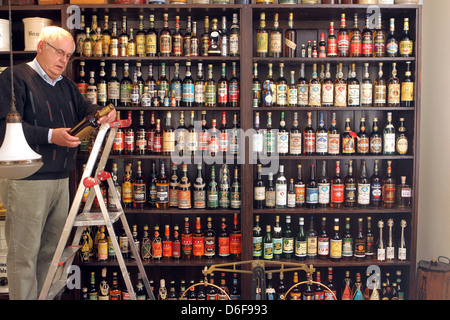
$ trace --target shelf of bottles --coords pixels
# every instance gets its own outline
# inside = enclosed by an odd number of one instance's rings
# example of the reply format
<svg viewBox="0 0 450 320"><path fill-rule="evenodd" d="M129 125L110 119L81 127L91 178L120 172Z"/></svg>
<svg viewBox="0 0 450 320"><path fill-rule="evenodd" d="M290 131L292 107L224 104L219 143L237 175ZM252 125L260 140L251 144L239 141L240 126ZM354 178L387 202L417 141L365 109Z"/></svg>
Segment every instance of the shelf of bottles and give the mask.
<svg viewBox="0 0 450 320"><path fill-rule="evenodd" d="M253 258L270 260L293 261L299 260L320 267L332 266L341 272L346 267L358 269L372 265L405 267L409 278L411 242L414 238L414 203L417 108L418 95L415 80L419 78L416 66L416 9L378 7L379 11L369 12L367 6L353 5L327 5L327 10L318 10L318 6L304 4L292 7L267 4L253 7L253 53L252 103L254 132L252 141L254 165L252 170L254 185L253 224ZM385 242L396 243L389 248L391 258L385 259ZM348 240L347 249L341 241L345 236Z"/></svg>

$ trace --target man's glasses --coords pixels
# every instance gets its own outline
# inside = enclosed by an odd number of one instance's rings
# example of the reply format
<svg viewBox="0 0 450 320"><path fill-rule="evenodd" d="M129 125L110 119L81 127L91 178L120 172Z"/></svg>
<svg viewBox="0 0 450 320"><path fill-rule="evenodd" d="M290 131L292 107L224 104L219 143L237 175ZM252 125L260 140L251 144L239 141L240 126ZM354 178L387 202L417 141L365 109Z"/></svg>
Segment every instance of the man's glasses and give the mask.
<svg viewBox="0 0 450 320"><path fill-rule="evenodd" d="M61 49L58 49L51 45L50 43L46 42L45 43L55 50L56 54L61 58L65 57L68 61L69 60L72 58L72 54L67 53Z"/></svg>

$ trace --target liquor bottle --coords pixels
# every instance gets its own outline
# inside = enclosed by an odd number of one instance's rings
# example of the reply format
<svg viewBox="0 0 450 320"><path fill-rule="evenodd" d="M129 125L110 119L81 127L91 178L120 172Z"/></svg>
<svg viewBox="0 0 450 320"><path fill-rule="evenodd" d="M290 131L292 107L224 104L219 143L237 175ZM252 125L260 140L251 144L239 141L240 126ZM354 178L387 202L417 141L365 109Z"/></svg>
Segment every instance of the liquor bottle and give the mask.
<svg viewBox="0 0 450 320"><path fill-rule="evenodd" d="M170 236L170 227L169 225L165 225L164 230L164 235L162 239L162 256L164 260L167 260L172 258L173 252L173 242Z"/></svg>
<svg viewBox="0 0 450 320"><path fill-rule="evenodd" d="M276 292L272 282L272 274L273 273L269 272L266 277L266 281L265 296L265 300L275 300L276 298Z"/></svg>
<svg viewBox="0 0 450 320"><path fill-rule="evenodd" d="M141 57L145 57L146 55L146 50L145 52L146 46L145 38L146 36L144 30L144 17L143 15L139 15L139 19L138 30L135 35L136 49L136 56Z"/></svg>
<svg viewBox="0 0 450 320"><path fill-rule="evenodd" d="M188 148L187 144L188 140L188 133L187 129L185 125L185 120L184 111L180 111L180 117L179 124L176 130L175 131L175 152L181 157L188 154Z"/></svg>
<svg viewBox="0 0 450 320"><path fill-rule="evenodd" d="M221 70L221 77L217 83L217 105L220 107L227 107L228 105L228 98L229 92L228 81L226 77L226 63L222 63Z"/></svg>
<svg viewBox="0 0 450 320"><path fill-rule="evenodd" d="M194 155L198 150L198 133L195 126L195 111L190 111L190 124L188 128L188 132L187 137L188 135L187 142L187 155Z"/></svg>
<svg viewBox="0 0 450 320"><path fill-rule="evenodd" d="M87 36L85 28L86 28L85 17L86 16L82 15L80 17L80 28L76 30L75 39L76 48L75 52L77 56L83 56L83 43Z"/></svg>
<svg viewBox="0 0 450 320"><path fill-rule="evenodd" d="M210 209L217 209L219 206L219 197L218 184L215 179L215 167L213 164L211 167L211 179L208 185L207 194L207 208Z"/></svg>
<svg viewBox="0 0 450 320"><path fill-rule="evenodd" d="M173 229L174 229L173 233L172 244L172 259L177 260L179 260L181 257L181 242L179 228L178 224L175 224Z"/></svg>
<svg viewBox="0 0 450 320"><path fill-rule="evenodd" d="M286 296L287 289L285 285L284 278L284 273L282 272L280 272L278 284L276 291L276 300L285 300Z"/></svg>
<svg viewBox="0 0 450 320"><path fill-rule="evenodd" d="M192 258L193 252L193 235L190 229L189 217L185 217L184 220L184 229L181 234L181 258L184 260L188 260Z"/></svg>
<svg viewBox="0 0 450 320"><path fill-rule="evenodd" d="M232 19L232 23L230 28L229 37L229 51L228 55L232 57L236 57L240 56L240 30L238 18L238 14L237 13L233 13Z"/></svg>
<svg viewBox="0 0 450 320"><path fill-rule="evenodd" d="M160 170L160 174L157 180L156 181L156 192L157 190L156 199L156 207L159 209L168 209L169 207L169 180L166 175L165 170L165 161L162 161L161 164Z"/></svg>
<svg viewBox="0 0 450 320"><path fill-rule="evenodd" d="M236 168L234 170L233 181L231 185L230 196L230 208L233 209L240 209L241 207L241 186L239 178L239 170L240 169Z"/></svg>
<svg viewBox="0 0 450 320"><path fill-rule="evenodd" d="M105 61L101 61L100 63L100 67L99 78L96 84L97 88L97 104L102 107L103 107L107 106L108 102L107 89L107 84L105 68Z"/></svg>
<svg viewBox="0 0 450 320"><path fill-rule="evenodd" d="M117 22L114 21L112 24L112 31L110 39L109 48L108 50L110 58L111 57L118 57L119 55L119 40L117 30Z"/></svg>
<svg viewBox="0 0 450 320"><path fill-rule="evenodd" d="M307 107L309 103L309 83L305 77L305 64L301 63L300 71L299 73L299 77L297 80L297 92L298 96L297 101L297 105L300 107Z"/></svg>
<svg viewBox="0 0 450 320"><path fill-rule="evenodd" d="M209 129L206 118L206 111L203 110L201 113L202 117L202 122L201 120L202 127L201 131L198 134L198 150L206 155L209 151L210 137Z"/></svg>
<svg viewBox="0 0 450 320"><path fill-rule="evenodd" d="M395 18L391 18L390 21L390 31L388 36L386 40L386 53L387 57L397 57L399 52L399 44L395 36Z"/></svg>
<svg viewBox="0 0 450 320"><path fill-rule="evenodd" d="M286 208L287 204L287 181L285 176L284 175L284 165L280 165L279 168L279 173L276 182L275 186L276 192L276 208L278 209L282 209Z"/></svg>
<svg viewBox="0 0 450 320"><path fill-rule="evenodd" d="M386 34L382 26L382 15L380 12L378 16L378 21L376 29L374 32L373 37L374 44L373 57L379 58L380 57L385 57L386 53Z"/></svg>
<svg viewBox="0 0 450 320"><path fill-rule="evenodd" d="M372 219L369 215L369 217L367 217L367 228L365 236L366 241L365 246L365 251L366 249L365 255L365 259L369 260L374 258L374 245L375 245L374 241L374 237L372 231Z"/></svg>
<svg viewBox="0 0 450 320"><path fill-rule="evenodd" d="M282 256L283 241L282 234L282 229L280 223L280 218L278 214L276 217L275 224L273 228L272 242L273 244L273 258L276 260L280 260Z"/></svg>
<svg viewBox="0 0 450 320"><path fill-rule="evenodd" d="M280 73L279 77L276 82L276 95L275 99L277 103L277 106L282 107L286 107L288 104L288 87L287 82L284 76L284 63L280 63Z"/></svg>
<svg viewBox="0 0 450 320"><path fill-rule="evenodd" d="M326 290L324 294L324 300L335 300L337 299L336 294L336 287L334 283L333 276L333 271L332 267L328 267L328 275L327 280L325 283L325 284L329 289L330 290Z"/></svg>
<svg viewBox="0 0 450 320"><path fill-rule="evenodd" d="M192 21L191 16L187 16L186 31L186 32L183 37L182 50L182 55L187 57L190 56L191 50L191 45L192 27ZM208 40L209 38L209 32L208 34Z"/></svg>
<svg viewBox="0 0 450 320"><path fill-rule="evenodd" d="M283 258L287 259L291 259L293 257L294 253L294 237L293 232L291 228L291 216L287 215L289 216L286 216L286 225L284 229L283 230L283 242L282 249L283 255L282 253Z"/></svg>
<svg viewBox="0 0 450 320"><path fill-rule="evenodd" d="M370 200L371 206L375 207L379 207L381 206L382 198L382 179L380 175L379 177L379 169L378 160L375 160L374 167L374 172L370 179Z"/></svg>
<svg viewBox="0 0 450 320"><path fill-rule="evenodd" d="M336 124L336 114L334 111L332 114L332 119L330 128L328 130L328 145L327 149L328 151L328 155L339 155L340 153L340 132Z"/></svg>
<svg viewBox="0 0 450 320"><path fill-rule="evenodd" d="M329 35L328 34L327 45L327 57L337 57L338 55L338 41L336 37L335 32L334 22L330 22Z"/></svg>
<svg viewBox="0 0 450 320"><path fill-rule="evenodd" d="M325 33L323 31L320 36L319 46L318 53L318 57L321 58L325 58L327 57L327 53L325 37Z"/></svg>
<svg viewBox="0 0 450 320"><path fill-rule="evenodd" d="M300 155L302 152L302 134L298 126L298 113L294 112L293 126L291 128L288 134L289 136L289 147L288 147L290 156L291 155Z"/></svg>
<svg viewBox="0 0 450 320"><path fill-rule="evenodd" d="M362 55L362 34L358 26L358 15L356 12L354 15L354 24L353 28L350 32L350 57L361 57Z"/></svg>
<svg viewBox="0 0 450 320"><path fill-rule="evenodd" d="M272 57L281 57L282 55L283 41L283 32L281 28L280 30L279 23L279 14L275 12L274 17L274 23L273 28L269 33L269 56Z"/></svg>
<svg viewBox="0 0 450 320"><path fill-rule="evenodd" d="M166 115L166 125L163 131L162 137L163 143L162 147L163 155L172 155L172 154L175 150L175 133L173 128L171 118L172 120L172 115L171 111L168 111Z"/></svg>
<svg viewBox="0 0 450 320"><path fill-rule="evenodd" d="M296 199L295 197L295 205L297 208L302 207L305 205L305 201L306 201L305 197L306 191L306 186L303 180L302 179L302 165L298 163L297 168L297 181L296 179L294 186Z"/></svg>
<svg viewBox="0 0 450 320"><path fill-rule="evenodd" d="M305 199L306 201L306 206L309 208L314 209L317 207L318 203L318 185L316 180L315 179L315 165L311 163L310 168L310 177L306 184L306 195Z"/></svg>
<svg viewBox="0 0 450 320"><path fill-rule="evenodd" d="M232 62L232 76L229 81L228 84L228 89L229 87L228 94L228 106L233 107L239 107L240 99L240 83L237 71L237 67L236 62Z"/></svg>
<svg viewBox="0 0 450 320"><path fill-rule="evenodd" d="M287 195L287 208L295 208L296 195L294 187L294 179L291 178L290 180L289 187Z"/></svg>
<svg viewBox="0 0 450 320"><path fill-rule="evenodd" d="M167 289L165 283L165 279L160 279L160 285L159 287L157 300L168 300L168 294ZM173 290L174 289L170 290L173 291Z"/></svg>
<svg viewBox="0 0 450 320"><path fill-rule="evenodd" d="M399 42L399 52L401 57L410 57L413 55L414 43L412 39L409 34L409 18L404 18L404 24L403 33L401 38Z"/></svg>
<svg viewBox="0 0 450 320"><path fill-rule="evenodd" d="M276 105L276 96L277 98L276 86L275 82L273 79L273 64L269 62L268 66L269 70L268 71L268 76L266 80L265 80L263 84L262 99L262 106L265 107L271 107L275 105Z"/></svg>
<svg viewBox="0 0 450 320"><path fill-rule="evenodd" d="M353 63L351 66L351 72L349 72L349 76L347 80L348 97L348 101L347 106L350 107L359 107L360 105L361 97L360 99L361 92L361 88L360 83L356 76L356 65ZM350 67L349 65L349 69L350 71Z"/></svg>
<svg viewBox="0 0 450 320"><path fill-rule="evenodd" d="M161 69L159 79L157 80L156 87L157 92L158 102L161 107L162 105L163 107L165 98L169 96L169 82L166 76L166 63L161 63Z"/></svg>
<svg viewBox="0 0 450 320"><path fill-rule="evenodd" d="M86 93L86 98L93 104L97 104L97 88L95 80L95 71L90 71L89 73L90 77L88 83L88 85Z"/></svg>
<svg viewBox="0 0 450 320"><path fill-rule="evenodd" d="M362 283L361 282L361 277L360 273L357 273L356 276L356 280L354 285L352 289L352 295L351 293L352 299L352 300L356 300L359 301L364 300L364 287Z"/></svg>
<svg viewBox="0 0 450 320"><path fill-rule="evenodd" d="M366 155L368 155L370 150L370 143L369 134L367 134L366 129L366 122L365 118L361 118L360 121L360 130L357 135L357 139L356 150L357 154Z"/></svg>
<svg viewBox="0 0 450 320"><path fill-rule="evenodd" d="M388 227L388 240L386 244L386 260L389 261L394 260L395 258L395 245L393 237L393 233L394 221L393 219L389 219L387 223Z"/></svg>
<svg viewBox="0 0 450 320"><path fill-rule="evenodd" d="M148 68L148 77L145 82L144 85L148 87L148 89L150 97L150 101L151 101L157 97L157 85L155 80L153 76L153 64L151 63L149 63ZM175 72L177 69L176 64L175 66Z"/></svg>
<svg viewBox="0 0 450 320"><path fill-rule="evenodd" d="M262 230L260 226L259 219L259 215L255 215L255 225L253 229L252 240L252 255L254 260L258 260L262 258L263 252L263 239Z"/></svg>
<svg viewBox="0 0 450 320"><path fill-rule="evenodd" d="M396 135L394 126L392 123L392 113L388 111L387 119L387 123L383 131L383 142L384 140L383 149L383 154L386 155L391 155L395 154L396 150Z"/></svg>
<svg viewBox="0 0 450 320"><path fill-rule="evenodd" d="M269 50L269 34L266 28L265 14L263 11L260 15L260 25L256 32L256 56L259 57L264 57L268 56Z"/></svg>
<svg viewBox="0 0 450 320"><path fill-rule="evenodd" d="M223 164L220 171L219 186L219 193L218 195L219 207L223 209L226 209L230 207L230 191L231 187L230 180L230 175L228 166L225 164Z"/></svg>
<svg viewBox="0 0 450 320"><path fill-rule="evenodd" d="M216 106L217 100L217 90L216 83L213 77L213 66L212 64L208 64L208 77L205 83L205 106L208 107L212 107Z"/></svg>
<svg viewBox="0 0 450 320"><path fill-rule="evenodd" d="M378 118L373 118L372 131L369 137L370 154L375 155L381 155L383 151L383 139L380 133L379 134Z"/></svg>
<svg viewBox="0 0 450 320"><path fill-rule="evenodd" d="M291 12L289 13L288 24L288 29L285 30L284 37L284 57L296 57L297 39L297 34L294 28L293 13Z"/></svg>
<svg viewBox="0 0 450 320"><path fill-rule="evenodd" d="M314 218L312 215L310 218L310 223L309 228L306 234L307 248L307 256L309 259L313 259L317 258L318 250L317 244L318 240L317 232L314 228Z"/></svg>
<svg viewBox="0 0 450 320"><path fill-rule="evenodd" d="M210 33L210 43L208 49L208 56L220 56L221 54L221 50L220 46L221 42L221 35L219 30L218 29L218 21L216 18L212 19L212 25Z"/></svg>
<svg viewBox="0 0 450 320"><path fill-rule="evenodd" d="M163 16L163 28L160 33L159 38L159 55L163 57L167 57L171 55L172 51L172 35L169 29L168 13L164 13Z"/></svg>
<svg viewBox="0 0 450 320"><path fill-rule="evenodd" d="M326 68L325 78L322 83L322 106L325 107L330 107L334 106L334 83L331 77L330 67L330 63L327 63Z"/></svg>
<svg viewBox="0 0 450 320"><path fill-rule="evenodd" d="M261 105L262 94L261 90L261 83L258 77L258 63L254 63L253 66L253 71L252 90L252 106L255 107L260 107Z"/></svg>
<svg viewBox="0 0 450 320"><path fill-rule="evenodd" d="M145 225L143 228L143 237L141 243L141 257L143 260L144 261L149 261L151 258L151 240L149 236L148 229L148 225Z"/></svg>
<svg viewBox="0 0 450 320"><path fill-rule="evenodd" d="M229 290L226 284L226 281L225 274L223 271L221 274L220 290L218 290L217 300L227 300L229 297Z"/></svg>
<svg viewBox="0 0 450 320"><path fill-rule="evenodd" d="M192 246L193 258L195 259L199 259L203 258L205 250L205 237L203 232L201 228L201 221L200 217L196 217L196 226L194 231L192 235Z"/></svg>
<svg viewBox="0 0 450 320"><path fill-rule="evenodd" d="M204 243L204 257L207 259L212 259L215 257L216 253L216 233L212 226L212 219L211 217L207 217L207 229L205 230L204 237L205 238Z"/></svg>
<svg viewBox="0 0 450 320"><path fill-rule="evenodd" d="M194 105L197 107L203 107L205 104L206 99L205 82L204 78L203 65L202 63L198 63L197 68L197 77L194 83Z"/></svg>
<svg viewBox="0 0 450 320"><path fill-rule="evenodd" d="M175 16L175 30L173 34L172 35L172 50L171 55L179 57L183 55L183 35L180 30L180 18L177 14L177 16Z"/></svg>
<svg viewBox="0 0 450 320"><path fill-rule="evenodd" d="M387 102L387 84L383 76L384 75L383 70L383 64L381 61L379 64L378 78L375 80L374 87L374 107L381 108L385 107Z"/></svg>
<svg viewBox="0 0 450 320"><path fill-rule="evenodd" d="M277 147L277 151L278 155L283 156L288 154L289 152L289 132L286 128L285 123L285 112L281 112L280 123L280 125L277 134L277 144L276 142Z"/></svg>
<svg viewBox="0 0 450 320"><path fill-rule="evenodd" d="M195 179L193 191L193 207L196 209L202 209L206 208L206 192L205 188L206 186L205 181L203 177L202 170L202 166L201 164L197 164L197 178Z"/></svg>
<svg viewBox="0 0 450 320"><path fill-rule="evenodd" d="M326 168L327 161L323 159L322 164L321 174L318 179L318 203L319 207L328 207L330 204L330 180L328 179L327 172L327 166Z"/></svg>
<svg viewBox="0 0 450 320"><path fill-rule="evenodd" d="M346 25L346 18L345 14L341 14L341 27L339 31L338 30L337 41L338 57L349 57L350 55L350 32L347 30Z"/></svg>
<svg viewBox="0 0 450 320"><path fill-rule="evenodd" d="M271 226L269 225L266 226L266 231L263 240L263 259L266 260L272 260L274 257L274 244L272 238L271 230Z"/></svg>
<svg viewBox="0 0 450 320"><path fill-rule="evenodd" d="M364 63L364 75L363 79L361 83L361 107L372 107L373 105L373 86L372 82L370 78L369 67L369 63Z"/></svg>
<svg viewBox="0 0 450 320"><path fill-rule="evenodd" d="M414 82L412 79L411 64L410 60L406 62L407 68L405 73L405 77L401 85L401 106L404 107L414 107L414 97L415 93L414 88Z"/></svg>
<svg viewBox="0 0 450 320"><path fill-rule="evenodd" d="M299 230L295 238L295 259L301 261L306 259L307 251L307 243L305 231L304 226L304 218L300 216L299 221Z"/></svg>
<svg viewBox="0 0 450 320"><path fill-rule="evenodd" d="M101 272L101 280L99 284L98 296L98 300L109 300L110 298L109 293L110 287L108 283L107 276L107 269L108 268L104 267Z"/></svg>
<svg viewBox="0 0 450 320"><path fill-rule="evenodd" d="M379 232L379 236L377 241L377 245L376 256L377 261L385 261L386 259L386 245L384 241L383 231L384 223L381 219L378 223Z"/></svg>
<svg viewBox="0 0 450 320"><path fill-rule="evenodd" d="M177 207L180 209L191 209L191 185L189 181L187 164L183 162L182 171L182 176L177 186L178 190L178 194L177 201L178 199Z"/></svg>
<svg viewBox="0 0 450 320"><path fill-rule="evenodd" d="M372 57L373 55L373 35L372 30L370 27L370 15L366 13L366 19L365 26L362 33L362 57Z"/></svg>
<svg viewBox="0 0 450 320"><path fill-rule="evenodd" d="M160 229L158 225L155 225L154 228L154 235L151 241L152 255L152 259L157 261L161 260L162 256L162 240L160 236Z"/></svg>
<svg viewBox="0 0 450 320"><path fill-rule="evenodd" d="M130 32L129 39L127 43L127 48L126 52L127 52L126 56L129 57L135 57L136 55L136 42L134 36L134 29L132 28L130 28Z"/></svg>
<svg viewBox="0 0 450 320"><path fill-rule="evenodd" d="M92 57L93 55L93 48L94 44L89 34L90 34L90 27L86 27L86 37L83 42L83 56L88 57Z"/></svg>
<svg viewBox="0 0 450 320"><path fill-rule="evenodd" d="M387 84L387 101L388 107L399 107L400 105L401 99L400 94L401 96L401 86L400 81L397 76L397 63L393 63L392 66L392 74Z"/></svg>
<svg viewBox="0 0 450 320"><path fill-rule="evenodd" d="M230 255L230 237L229 233L227 229L226 219L224 216L221 220L221 230L218 235L218 246L219 256L223 259L228 259Z"/></svg>
<svg viewBox="0 0 450 320"><path fill-rule="evenodd" d="M307 116L307 125L303 131L303 151L305 155L311 155L315 154L316 148L316 133L312 126L312 113L308 111Z"/></svg>
<svg viewBox="0 0 450 320"><path fill-rule="evenodd" d="M254 128L254 132L252 136L252 151L255 153L262 153L264 150L264 136L261 130L260 129L260 116L259 112L256 112L255 115Z"/></svg>
<svg viewBox="0 0 450 320"><path fill-rule="evenodd" d="M320 111L319 116L319 125L316 134L316 143L315 141L316 149L316 154L319 155L326 155L328 152L328 132L325 128L324 117L324 113Z"/></svg>
<svg viewBox="0 0 450 320"><path fill-rule="evenodd" d="M125 131L124 138L124 152L126 155L130 155L134 154L135 150L135 141L134 130L132 127L128 127Z"/></svg>
<svg viewBox="0 0 450 320"><path fill-rule="evenodd" d="M146 203L146 197L147 193L146 188L146 184L144 178L142 174L141 163L141 161L137 161L137 173L136 177L133 181L132 186L133 184L133 206L134 208L143 209Z"/></svg>
<svg viewBox="0 0 450 320"><path fill-rule="evenodd" d="M118 45L119 57L127 57L127 52L129 36L127 33L127 17L123 15L122 20L122 25L121 32L118 37Z"/></svg>
<svg viewBox="0 0 450 320"><path fill-rule="evenodd" d="M302 298L302 294L301 289L299 285L295 285L299 282L298 272L294 272L293 278L293 282L295 287L290 291L289 296L289 300L301 300Z"/></svg>
<svg viewBox="0 0 450 320"><path fill-rule="evenodd" d="M397 189L396 191L397 197L396 201L398 208L410 208L411 206L411 202L412 192L411 187L407 184L406 183L406 176L401 176L401 182L398 186L397 184Z"/></svg>
<svg viewBox="0 0 450 320"><path fill-rule="evenodd" d="M313 68L312 77L310 80L309 85L309 106L312 107L320 107L322 106L321 102L321 98L322 94L321 92L322 86L318 77L317 70L317 64L313 64Z"/></svg>
<svg viewBox="0 0 450 320"><path fill-rule="evenodd" d="M357 183L357 203L359 207L363 208L367 208L370 204L370 199L371 193L370 186L371 186L369 178L367 176L366 160L361 160L361 171L360 176Z"/></svg>
<svg viewBox="0 0 450 320"><path fill-rule="evenodd" d="M125 173L122 182L122 200L124 208L131 208L133 205L133 181L131 177L131 163L128 163L125 168Z"/></svg>
<svg viewBox="0 0 450 320"><path fill-rule="evenodd" d="M351 300L352 298L351 294L352 288L352 282L350 276L350 271L347 270L345 273L345 277L343 281L343 287L342 291L341 300Z"/></svg>
<svg viewBox="0 0 450 320"><path fill-rule="evenodd" d="M344 179L345 190L344 191L344 205L347 207L354 207L356 203L357 199L357 187L356 180L353 174L353 160L349 160L348 167L348 173L347 175Z"/></svg>
<svg viewBox="0 0 450 320"><path fill-rule="evenodd" d="M81 94L85 96L87 91L88 86L88 82L86 78L85 65L85 61L80 61L80 68L79 77L76 82L77 84L77 86Z"/></svg>
<svg viewBox="0 0 450 320"><path fill-rule="evenodd" d="M348 261L352 259L353 259L354 249L354 240L352 234L350 230L350 218L347 217L345 220L346 220L345 225L345 231L343 235L342 242L342 256L344 260Z"/></svg>
<svg viewBox="0 0 450 320"><path fill-rule="evenodd" d="M120 286L119 288L117 272L113 272L112 284L110 288L109 294L110 296L110 300L122 300L122 292Z"/></svg>
<svg viewBox="0 0 450 320"><path fill-rule="evenodd" d="M321 231L319 235L318 236L318 258L322 260L324 260L328 259L330 252L330 237L327 232L326 225L326 217L322 217L321 222Z"/></svg>
<svg viewBox="0 0 450 320"><path fill-rule="evenodd" d="M161 130L161 123L160 119L156 119L156 126L155 131L153 137L153 154L158 155L162 155L163 141L163 136Z"/></svg>
<svg viewBox="0 0 450 320"><path fill-rule="evenodd" d="M131 86L132 82L130 78L129 77L129 63L124 63L123 74L123 78L121 79L120 86L120 105L124 107L127 107L131 106Z"/></svg>
<svg viewBox="0 0 450 320"><path fill-rule="evenodd" d="M157 37L157 32L155 28L155 22L154 15L150 13L149 18L149 28L146 33L145 36L145 52L148 57L155 57L157 54L157 48L158 44Z"/></svg>
<svg viewBox="0 0 450 320"><path fill-rule="evenodd" d="M187 60L186 65L186 69L185 78L183 79L182 86L182 104L186 107L193 107L194 105L194 98L195 94L194 87L194 81L191 75L191 62Z"/></svg>
<svg viewBox="0 0 450 320"><path fill-rule="evenodd" d="M97 260L102 261L106 261L108 258L108 245L105 234L105 226L101 226L100 229L100 238L98 239L97 248ZM94 242L94 246L95 248L95 244Z"/></svg>
<svg viewBox="0 0 450 320"><path fill-rule="evenodd" d="M398 254L397 256L398 260L405 261L407 257L406 248L405 233L405 229L407 225L407 224L406 220L401 220L401 235L398 247Z"/></svg>
<svg viewBox="0 0 450 320"><path fill-rule="evenodd" d="M350 122L350 118L346 118L345 121L345 130L342 135L342 154L345 155L354 155L356 152L356 146L355 139L357 135L352 131Z"/></svg>
<svg viewBox="0 0 450 320"><path fill-rule="evenodd" d="M330 238L330 252L329 256L331 260L336 262L341 260L342 258L342 242L343 242L341 234L340 236L339 225L339 218L335 218L334 221L334 233Z"/></svg>
<svg viewBox="0 0 450 320"><path fill-rule="evenodd" d="M212 119L212 126L210 135L209 140L209 144L208 148L209 150L209 154L211 157L215 157L218 154L219 150L219 137L217 128L217 124L216 119Z"/></svg>
<svg viewBox="0 0 450 320"><path fill-rule="evenodd" d="M348 80L344 79L343 67L342 63L339 63L337 69L336 78L334 86L334 106L337 107L347 107L347 81Z"/></svg>
<svg viewBox="0 0 450 320"><path fill-rule="evenodd" d="M260 209L264 208L266 200L266 188L264 182L263 182L261 173L262 169L262 165L258 163L257 168L257 178L254 184L254 208L256 209Z"/></svg>
<svg viewBox="0 0 450 320"><path fill-rule="evenodd" d="M366 257L366 245L367 243L366 238L363 232L363 220L362 218L358 218L358 232L354 240L354 257L356 261L363 261Z"/></svg>
<svg viewBox="0 0 450 320"><path fill-rule="evenodd" d="M302 290L302 300L314 300L315 296L315 294L313 286L311 280L312 282L312 277L310 273L308 272L307 271L306 277L307 281L304 286Z"/></svg>
<svg viewBox="0 0 450 320"><path fill-rule="evenodd" d="M118 180L118 172L117 163L114 162L112 165L112 169L111 174L113 182L114 188L114 190L108 187L108 207L111 208L116 208L116 203L113 198L113 192L117 193L118 200L120 203L122 194L121 185L119 185Z"/></svg>

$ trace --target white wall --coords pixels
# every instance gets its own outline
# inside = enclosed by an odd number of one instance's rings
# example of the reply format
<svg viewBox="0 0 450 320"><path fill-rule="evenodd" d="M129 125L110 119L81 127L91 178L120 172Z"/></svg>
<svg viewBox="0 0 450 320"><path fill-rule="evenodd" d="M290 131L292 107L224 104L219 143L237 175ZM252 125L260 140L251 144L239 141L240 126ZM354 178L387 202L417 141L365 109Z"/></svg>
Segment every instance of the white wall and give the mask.
<svg viewBox="0 0 450 320"><path fill-rule="evenodd" d="M420 137L421 141L420 159L419 186L418 244L417 261L428 260L442 256L450 257L450 125L450 44L446 39L445 35L450 29L450 0L424 0L423 8L422 43L422 104Z"/></svg>

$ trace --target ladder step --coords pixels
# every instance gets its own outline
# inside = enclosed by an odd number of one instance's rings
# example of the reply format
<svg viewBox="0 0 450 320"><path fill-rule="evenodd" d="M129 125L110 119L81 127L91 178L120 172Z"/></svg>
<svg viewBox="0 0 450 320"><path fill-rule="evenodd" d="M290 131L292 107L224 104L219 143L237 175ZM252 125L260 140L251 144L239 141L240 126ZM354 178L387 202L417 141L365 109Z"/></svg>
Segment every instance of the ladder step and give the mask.
<svg viewBox="0 0 450 320"><path fill-rule="evenodd" d="M104 225L106 224L102 214L102 212L83 212L76 217L73 225L76 226L99 226ZM111 223L115 223L119 218L123 211L110 211L108 212Z"/></svg>
<svg viewBox="0 0 450 320"><path fill-rule="evenodd" d="M58 265L61 266L68 260L76 254L81 247L80 245L76 246L67 246L64 250L61 257L59 262Z"/></svg>
<svg viewBox="0 0 450 320"><path fill-rule="evenodd" d="M62 279L55 281L50 288L48 294L46 298L48 300L52 300L65 288L67 280L65 279Z"/></svg>

